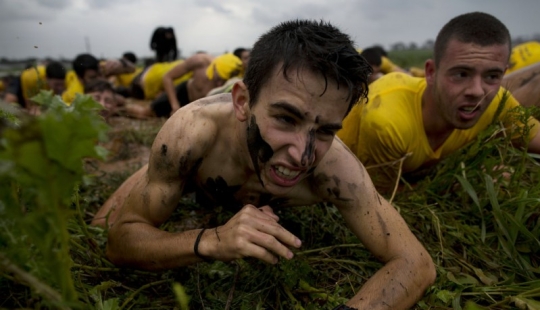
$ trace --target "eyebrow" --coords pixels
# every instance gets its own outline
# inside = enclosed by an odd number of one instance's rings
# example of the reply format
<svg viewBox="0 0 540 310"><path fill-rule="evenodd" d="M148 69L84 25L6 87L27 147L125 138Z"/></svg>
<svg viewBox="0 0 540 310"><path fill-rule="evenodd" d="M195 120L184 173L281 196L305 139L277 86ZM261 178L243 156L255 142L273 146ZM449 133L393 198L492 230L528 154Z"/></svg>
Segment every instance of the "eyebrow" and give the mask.
<svg viewBox="0 0 540 310"><path fill-rule="evenodd" d="M270 108L275 109L281 109L286 111L301 120L305 120L306 117L304 115L299 109L292 105L288 103L284 102L278 102L270 104ZM330 123L326 124L321 124L321 126L319 127L329 130L334 130L336 131L342 129L342 124L340 123Z"/></svg>
<svg viewBox="0 0 540 310"><path fill-rule="evenodd" d="M306 119L305 118L305 117L301 111L294 106L288 103L284 102L277 102L270 104L271 109L272 108L285 110L289 113L292 114L298 118L302 120Z"/></svg>
<svg viewBox="0 0 540 310"><path fill-rule="evenodd" d="M324 128L326 130L338 131L338 130L342 129L342 125L340 124L331 123L329 124L324 124L319 128Z"/></svg>
<svg viewBox="0 0 540 310"><path fill-rule="evenodd" d="M449 71L464 70L471 71L475 71L475 68L471 66L459 65L461 66L456 66L449 69ZM504 71L505 70L498 67L493 67L488 69L487 68L486 72L494 72L503 73Z"/></svg>

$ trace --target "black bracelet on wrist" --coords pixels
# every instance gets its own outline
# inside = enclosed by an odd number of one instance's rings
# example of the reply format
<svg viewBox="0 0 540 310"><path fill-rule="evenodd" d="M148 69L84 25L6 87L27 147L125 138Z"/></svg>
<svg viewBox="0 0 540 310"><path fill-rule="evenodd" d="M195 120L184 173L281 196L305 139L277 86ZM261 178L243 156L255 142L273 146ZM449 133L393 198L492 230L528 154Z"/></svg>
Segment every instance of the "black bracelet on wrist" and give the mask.
<svg viewBox="0 0 540 310"><path fill-rule="evenodd" d="M358 310L358 309L350 307L346 305L342 305L344 304L340 305L339 305L332 310Z"/></svg>
<svg viewBox="0 0 540 310"><path fill-rule="evenodd" d="M203 234L206 229L207 228L203 228L199 233L194 244L194 252L196 256L204 260L207 260L207 258L201 255L198 250L199 243L201 238Z"/></svg>

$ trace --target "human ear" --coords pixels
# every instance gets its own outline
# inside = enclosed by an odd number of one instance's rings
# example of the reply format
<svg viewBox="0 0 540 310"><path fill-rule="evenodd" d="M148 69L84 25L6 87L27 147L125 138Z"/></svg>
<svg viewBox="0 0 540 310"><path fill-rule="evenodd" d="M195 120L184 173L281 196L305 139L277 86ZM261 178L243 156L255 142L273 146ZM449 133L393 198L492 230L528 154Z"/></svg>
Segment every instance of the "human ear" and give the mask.
<svg viewBox="0 0 540 310"><path fill-rule="evenodd" d="M237 119L242 122L246 121L248 119L249 101L249 93L246 86L243 81L239 81L235 83L232 89L232 95L233 105Z"/></svg>
<svg viewBox="0 0 540 310"><path fill-rule="evenodd" d="M434 83L435 73L435 64L433 59L428 59L425 63L425 77L428 85L432 85Z"/></svg>

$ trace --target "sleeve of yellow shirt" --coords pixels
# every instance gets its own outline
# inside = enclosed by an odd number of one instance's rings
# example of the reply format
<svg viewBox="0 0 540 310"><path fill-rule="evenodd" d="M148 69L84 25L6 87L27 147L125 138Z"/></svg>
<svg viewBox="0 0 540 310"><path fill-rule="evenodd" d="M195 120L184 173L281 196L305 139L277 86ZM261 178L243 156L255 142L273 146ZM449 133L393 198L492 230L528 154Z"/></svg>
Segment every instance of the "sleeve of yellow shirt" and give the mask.
<svg viewBox="0 0 540 310"><path fill-rule="evenodd" d="M342 129L337 132L337 135L348 148L358 157L358 148L357 148L359 136L359 129L362 112L362 110L365 104L364 102L359 102L354 106L346 117L343 121L342 125Z"/></svg>

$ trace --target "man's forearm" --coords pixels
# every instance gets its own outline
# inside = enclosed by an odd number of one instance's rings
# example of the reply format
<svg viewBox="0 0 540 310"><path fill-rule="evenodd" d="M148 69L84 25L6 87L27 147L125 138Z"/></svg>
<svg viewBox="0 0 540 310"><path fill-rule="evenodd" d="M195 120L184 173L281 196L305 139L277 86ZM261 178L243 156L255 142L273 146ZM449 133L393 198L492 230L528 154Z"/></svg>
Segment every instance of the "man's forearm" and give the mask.
<svg viewBox="0 0 540 310"><path fill-rule="evenodd" d="M118 225L114 225L109 232L109 237L107 247L107 256L115 265L133 267L148 270L159 270L170 269L190 265L202 261L194 252L193 247L200 230L193 230L176 233L165 232L147 224L141 223L123 223Z"/></svg>
<svg viewBox="0 0 540 310"><path fill-rule="evenodd" d="M359 309L408 309L414 305L423 295L425 291L434 281L436 275L433 263L429 256L425 258L422 256L429 255L425 251L417 261L409 261L403 258L390 261L367 281L361 289L347 304L348 306Z"/></svg>

